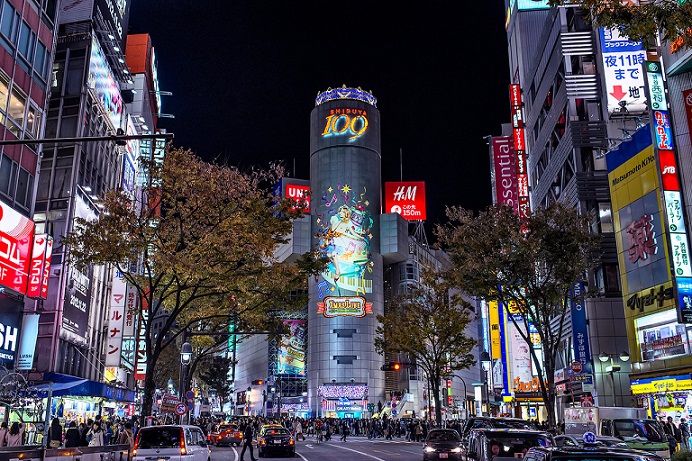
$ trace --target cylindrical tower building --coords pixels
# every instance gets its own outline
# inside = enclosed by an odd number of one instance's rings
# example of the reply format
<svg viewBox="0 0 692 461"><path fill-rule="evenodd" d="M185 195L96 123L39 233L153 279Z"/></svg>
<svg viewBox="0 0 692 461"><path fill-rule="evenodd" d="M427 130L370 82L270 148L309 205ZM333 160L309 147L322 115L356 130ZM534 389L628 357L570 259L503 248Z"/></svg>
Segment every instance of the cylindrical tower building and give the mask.
<svg viewBox="0 0 692 461"><path fill-rule="evenodd" d="M329 264L319 278L310 280L308 357L309 397L311 410L314 416L367 417L367 403L384 402L384 373L380 368L385 360L373 350L377 323L376 316L383 313L383 263L380 251L379 234L381 165L379 112L376 107L376 100L371 94L358 89L344 87L319 93L311 117L310 149L311 209L313 243Z"/></svg>

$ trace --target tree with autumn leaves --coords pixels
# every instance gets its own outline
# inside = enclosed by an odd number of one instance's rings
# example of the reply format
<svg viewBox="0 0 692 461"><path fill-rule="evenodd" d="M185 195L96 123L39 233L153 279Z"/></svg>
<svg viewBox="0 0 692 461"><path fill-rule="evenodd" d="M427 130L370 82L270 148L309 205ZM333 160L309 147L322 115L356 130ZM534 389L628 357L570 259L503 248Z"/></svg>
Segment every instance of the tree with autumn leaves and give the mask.
<svg viewBox="0 0 692 461"><path fill-rule="evenodd" d="M440 244L452 260L452 268L444 273L447 282L472 296L489 301L496 301L509 312L509 305L513 306L511 315L507 315L529 349L535 373L540 377L540 392L547 411L550 427L556 427L554 375L557 359L565 334L565 324L570 311L570 290L576 282L583 280L589 270L595 266L598 260L600 237L590 232L590 216L580 216L576 209L556 202L545 208L538 208L526 219L522 219L509 207L503 205L493 206L477 214L459 207L448 208L447 213L450 223L438 226L436 230ZM532 328L540 339L542 353L540 358L533 346Z"/></svg>
<svg viewBox="0 0 692 461"><path fill-rule="evenodd" d="M278 166L244 172L236 168L204 162L188 150L168 147L163 162L140 160L141 175L147 182L133 195L117 190L108 192L101 202L102 206L98 219L91 222L78 218L75 231L65 238L72 263L78 266L106 264L113 265L139 294L142 339L146 345L147 374L144 381L142 415L150 415L156 385L153 372L164 350L178 341L183 332L195 332L187 339L195 347L212 347L202 334L211 327L210 334L227 332L229 319L234 318L236 331L280 331L280 313L305 304L306 280L320 268L310 252L292 264L276 261L274 254L278 246L286 242L292 231L292 219L301 214L292 201L278 199L270 193L284 171ZM151 320L161 313L167 314L158 334L154 336Z"/></svg>

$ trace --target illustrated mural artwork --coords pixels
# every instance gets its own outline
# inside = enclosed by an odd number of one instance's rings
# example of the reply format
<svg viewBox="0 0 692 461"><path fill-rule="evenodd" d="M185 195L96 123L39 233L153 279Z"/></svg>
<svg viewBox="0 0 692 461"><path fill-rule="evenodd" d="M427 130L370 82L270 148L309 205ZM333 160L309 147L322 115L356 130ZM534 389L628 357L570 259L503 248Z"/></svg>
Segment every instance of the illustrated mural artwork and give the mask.
<svg viewBox="0 0 692 461"><path fill-rule="evenodd" d="M366 277L373 271L370 243L373 236L371 232L373 220L368 209L370 203L367 199L367 189L357 192L348 185L337 184L336 188L329 186L322 195L320 211L325 211L317 216L318 253L329 261L322 275L322 279L318 285L319 309L326 317L343 316L354 316L361 317L372 312L372 304L366 302L365 295L372 292L372 280Z"/></svg>

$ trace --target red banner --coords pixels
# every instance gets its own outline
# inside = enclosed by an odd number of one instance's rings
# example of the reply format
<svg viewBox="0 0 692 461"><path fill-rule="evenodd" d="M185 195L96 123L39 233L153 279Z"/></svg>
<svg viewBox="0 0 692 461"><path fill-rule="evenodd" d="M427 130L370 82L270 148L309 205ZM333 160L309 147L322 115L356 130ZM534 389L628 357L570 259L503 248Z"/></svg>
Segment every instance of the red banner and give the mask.
<svg viewBox="0 0 692 461"><path fill-rule="evenodd" d="M385 213L398 213L407 220L416 221L421 221L426 219L426 207L425 186L425 182L387 182L385 185Z"/></svg>
<svg viewBox="0 0 692 461"><path fill-rule="evenodd" d="M301 204L301 206L304 202L307 208L303 210L306 214L310 212L310 186L289 183L285 185L285 197L290 198Z"/></svg>
<svg viewBox="0 0 692 461"><path fill-rule="evenodd" d="M493 137L492 142L496 199L496 203L503 204L512 207L516 214L519 211L518 188L515 163L515 155L511 137Z"/></svg>
<svg viewBox="0 0 692 461"><path fill-rule="evenodd" d="M29 276L30 252L34 235L34 222L17 212L8 205L0 201L0 284L25 295Z"/></svg>
<svg viewBox="0 0 692 461"><path fill-rule="evenodd" d="M675 155L674 151L670 150L659 150L659 159L663 190L666 191L679 191L680 189L677 171Z"/></svg>
<svg viewBox="0 0 692 461"><path fill-rule="evenodd" d="M40 297L42 284L43 272L47 243L47 234L36 234L34 238L31 261L30 262L30 270L26 295L32 298L36 298Z"/></svg>

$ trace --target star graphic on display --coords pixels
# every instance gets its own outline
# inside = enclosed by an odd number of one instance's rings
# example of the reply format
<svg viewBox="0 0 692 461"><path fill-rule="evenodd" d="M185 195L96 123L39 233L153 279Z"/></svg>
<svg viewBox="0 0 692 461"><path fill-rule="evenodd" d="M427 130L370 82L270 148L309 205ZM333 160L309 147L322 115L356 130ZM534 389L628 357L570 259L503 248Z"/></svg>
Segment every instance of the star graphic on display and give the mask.
<svg viewBox="0 0 692 461"><path fill-rule="evenodd" d="M319 218L317 218L316 222L319 224L321 221L321 219Z"/></svg>
<svg viewBox="0 0 692 461"><path fill-rule="evenodd" d="M327 190L328 192L332 192L333 190L334 189L330 186Z"/></svg>
<svg viewBox="0 0 692 461"><path fill-rule="evenodd" d="M368 236L371 240L373 236L371 233L370 234L369 232Z"/></svg>
<svg viewBox="0 0 692 461"><path fill-rule="evenodd" d="M351 189L348 185L344 185L344 186L341 190L342 192L347 193L351 191Z"/></svg>
<svg viewBox="0 0 692 461"><path fill-rule="evenodd" d="M369 206L369 201L367 200L363 203L365 203L365 206Z"/></svg>
<svg viewBox="0 0 692 461"><path fill-rule="evenodd" d="M335 287L333 285L331 288L330 286L330 291L334 292L335 291Z"/></svg>

